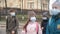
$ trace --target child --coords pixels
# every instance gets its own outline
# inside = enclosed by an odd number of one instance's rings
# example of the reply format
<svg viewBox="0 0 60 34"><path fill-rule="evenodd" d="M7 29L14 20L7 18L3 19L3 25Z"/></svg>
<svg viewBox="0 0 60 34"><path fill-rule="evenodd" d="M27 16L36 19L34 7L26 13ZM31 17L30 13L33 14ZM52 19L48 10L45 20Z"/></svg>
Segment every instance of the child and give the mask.
<svg viewBox="0 0 60 34"><path fill-rule="evenodd" d="M23 29L22 34L42 34L42 30L40 25L36 20L35 14L32 10L32 14L31 12L32 16L30 16L29 20L28 20Z"/></svg>

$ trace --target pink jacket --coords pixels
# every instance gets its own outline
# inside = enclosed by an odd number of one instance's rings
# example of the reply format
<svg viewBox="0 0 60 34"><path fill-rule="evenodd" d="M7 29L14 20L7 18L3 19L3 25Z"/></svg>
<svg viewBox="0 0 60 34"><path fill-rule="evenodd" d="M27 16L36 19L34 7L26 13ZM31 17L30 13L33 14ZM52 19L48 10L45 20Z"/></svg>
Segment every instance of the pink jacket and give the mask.
<svg viewBox="0 0 60 34"><path fill-rule="evenodd" d="M43 34L42 33L42 30L40 24L36 23L38 22L32 23L30 22L27 26L27 33L24 31L26 30L22 30L22 33L20 34L33 34L37 34L37 32L38 30L38 34Z"/></svg>

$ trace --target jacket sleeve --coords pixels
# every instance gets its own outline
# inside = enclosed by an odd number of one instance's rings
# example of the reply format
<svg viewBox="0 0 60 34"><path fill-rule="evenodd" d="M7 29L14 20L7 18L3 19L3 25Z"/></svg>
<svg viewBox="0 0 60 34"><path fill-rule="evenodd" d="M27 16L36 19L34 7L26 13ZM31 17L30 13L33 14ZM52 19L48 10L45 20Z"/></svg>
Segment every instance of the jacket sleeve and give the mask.
<svg viewBox="0 0 60 34"><path fill-rule="evenodd" d="M44 22L42 20L41 24L41 27L44 27Z"/></svg>
<svg viewBox="0 0 60 34"><path fill-rule="evenodd" d="M26 30L22 30L21 34L26 34L25 31Z"/></svg>
<svg viewBox="0 0 60 34"><path fill-rule="evenodd" d="M6 20L6 32L8 29L8 17Z"/></svg>
<svg viewBox="0 0 60 34"><path fill-rule="evenodd" d="M16 25L15 29L18 29L19 27L19 22L17 18L15 20Z"/></svg>
<svg viewBox="0 0 60 34"><path fill-rule="evenodd" d="M46 34L50 34L50 30L49 32L50 28L49 30L49 25L47 25L46 30Z"/></svg>

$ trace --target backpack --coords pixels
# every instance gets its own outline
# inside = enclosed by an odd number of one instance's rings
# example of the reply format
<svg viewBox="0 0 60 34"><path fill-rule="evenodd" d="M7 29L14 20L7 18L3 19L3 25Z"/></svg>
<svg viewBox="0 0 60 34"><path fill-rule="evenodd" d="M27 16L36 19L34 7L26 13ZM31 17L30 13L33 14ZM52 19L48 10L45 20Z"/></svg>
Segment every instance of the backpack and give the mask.
<svg viewBox="0 0 60 34"><path fill-rule="evenodd" d="M38 34L39 28L38 23L36 23L36 30L37 34Z"/></svg>

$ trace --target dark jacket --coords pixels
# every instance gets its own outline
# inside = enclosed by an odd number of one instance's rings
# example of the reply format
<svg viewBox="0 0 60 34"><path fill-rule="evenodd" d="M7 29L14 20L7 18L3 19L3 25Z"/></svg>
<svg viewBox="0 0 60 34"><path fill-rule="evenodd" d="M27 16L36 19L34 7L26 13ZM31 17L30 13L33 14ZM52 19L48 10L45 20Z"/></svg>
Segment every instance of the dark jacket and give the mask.
<svg viewBox="0 0 60 34"><path fill-rule="evenodd" d="M60 34L60 17L52 15L54 16L50 17L46 30L46 34Z"/></svg>
<svg viewBox="0 0 60 34"><path fill-rule="evenodd" d="M9 30L11 34L11 31L14 31L12 30L17 31L19 24L17 19L16 16L8 16L7 20L6 21L6 29L7 33Z"/></svg>
<svg viewBox="0 0 60 34"><path fill-rule="evenodd" d="M43 26L43 32L42 30L43 34L46 34L46 30L47 24L49 19L47 17L47 20L42 20L41 25L42 28Z"/></svg>

